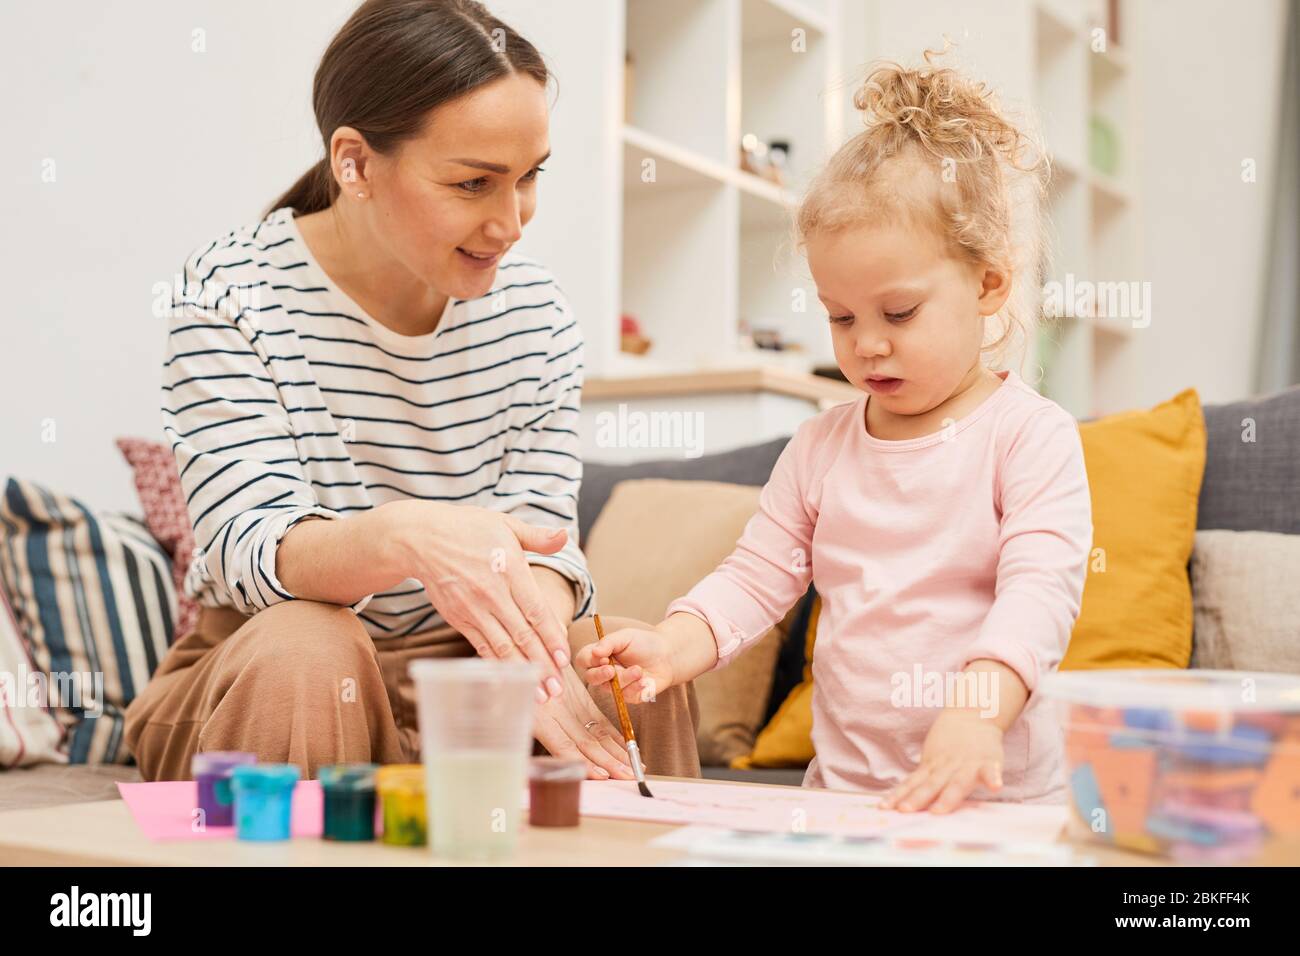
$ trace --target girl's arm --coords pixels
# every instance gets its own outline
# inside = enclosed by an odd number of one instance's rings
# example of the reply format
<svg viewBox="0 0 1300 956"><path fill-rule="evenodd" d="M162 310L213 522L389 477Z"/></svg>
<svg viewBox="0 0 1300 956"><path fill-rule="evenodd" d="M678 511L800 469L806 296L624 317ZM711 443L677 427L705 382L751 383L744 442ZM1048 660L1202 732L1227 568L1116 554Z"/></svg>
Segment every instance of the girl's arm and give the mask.
<svg viewBox="0 0 1300 956"><path fill-rule="evenodd" d="M1091 500L1078 425L1069 414L1054 406L1033 414L1015 436L999 470L998 500L1001 517L995 598L975 642L966 650L966 665L983 659L998 662L1013 670L1031 695L1041 676L1055 669L1063 657L1080 607L1092 539Z"/></svg>
<svg viewBox="0 0 1300 956"><path fill-rule="evenodd" d="M885 797L881 807L949 813L980 784L995 792L1002 787L1003 734L1019 718L1042 675L1056 668L1063 656L1079 610L1092 535L1090 495L1077 424L1059 408L1035 412L1014 438L999 472L1000 545L995 599L974 643L966 651L963 672L990 676L970 683L985 690L988 699L949 700L927 734L920 766Z"/></svg>
<svg viewBox="0 0 1300 956"><path fill-rule="evenodd" d="M576 661L588 684L599 685L611 680L617 669L621 687L628 702L647 702L668 687L686 682L729 662L736 654L762 637L806 591L812 575L810 548L816 517L804 494L812 468L811 453L818 443L811 431L824 426L825 416L818 416L802 424L781 454L760 496L759 510L749 521L735 549L716 570L666 609L665 619L652 629L624 628L580 649Z"/></svg>
<svg viewBox="0 0 1300 956"><path fill-rule="evenodd" d="M712 630L705 620L690 613L675 613L653 628L623 627L581 648L575 658L575 665L587 683L594 686L609 682L617 673L625 700L630 703L653 702L659 692L694 679L717 665L718 649Z"/></svg>
<svg viewBox="0 0 1300 956"><path fill-rule="evenodd" d="M674 639L674 653L688 670L706 670L726 665L742 650L761 639L806 591L812 576L811 541L817 517L806 495L819 433L825 429L828 417L821 415L802 423L783 451L760 494L759 509L748 522L733 552L711 573L682 598L670 603L659 629ZM701 623L706 626L713 640L713 648L700 647ZM699 623L682 620L693 616Z"/></svg>

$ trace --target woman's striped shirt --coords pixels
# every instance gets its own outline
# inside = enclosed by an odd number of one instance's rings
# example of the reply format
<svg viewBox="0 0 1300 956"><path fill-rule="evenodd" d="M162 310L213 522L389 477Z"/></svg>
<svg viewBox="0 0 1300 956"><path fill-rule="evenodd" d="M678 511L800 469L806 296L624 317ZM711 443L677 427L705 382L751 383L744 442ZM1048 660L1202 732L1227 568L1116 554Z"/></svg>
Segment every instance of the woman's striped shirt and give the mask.
<svg viewBox="0 0 1300 956"><path fill-rule="evenodd" d="M526 554L530 563L552 567L579 586L575 618L594 611L592 581L577 545L577 499L582 473L578 432L583 340L567 301L546 268L511 253L499 265L492 291L476 300L451 300L433 333L404 337L377 323L333 283L312 256L287 207L200 247L187 260L168 312L170 328L162 385L164 430L175 455L196 538L196 555L185 588L205 605L234 607L247 615L293 597L275 574L277 545L288 529L306 517L344 518L393 500L410 498L473 505L512 514L532 524L566 528L569 542L555 555ZM405 635L443 623L418 581L412 579L353 604L372 637Z"/></svg>

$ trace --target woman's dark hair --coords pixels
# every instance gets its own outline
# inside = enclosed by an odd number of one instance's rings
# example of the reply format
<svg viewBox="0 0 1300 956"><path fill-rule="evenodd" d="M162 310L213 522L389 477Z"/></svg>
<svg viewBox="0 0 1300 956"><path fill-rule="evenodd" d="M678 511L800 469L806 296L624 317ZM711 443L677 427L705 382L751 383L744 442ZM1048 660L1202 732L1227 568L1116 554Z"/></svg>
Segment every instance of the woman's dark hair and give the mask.
<svg viewBox="0 0 1300 956"><path fill-rule="evenodd" d="M327 155L308 171L266 211L289 206L304 216L330 207L340 190L331 170L329 147L332 134L341 126L355 127L375 151L386 155L404 141L420 135L429 111L502 77L519 71L546 85L550 74L536 48L474 0L366 0L352 15L327 47L314 76L313 107Z"/></svg>

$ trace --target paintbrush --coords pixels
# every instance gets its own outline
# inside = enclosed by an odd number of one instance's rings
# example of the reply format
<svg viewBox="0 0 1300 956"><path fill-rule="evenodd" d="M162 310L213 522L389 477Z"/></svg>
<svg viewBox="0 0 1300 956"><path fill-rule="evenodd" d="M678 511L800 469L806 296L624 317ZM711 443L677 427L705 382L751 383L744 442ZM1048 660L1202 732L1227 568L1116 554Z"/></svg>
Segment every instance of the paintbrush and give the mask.
<svg viewBox="0 0 1300 956"><path fill-rule="evenodd" d="M626 703L625 703L616 668L612 681L612 690L616 704L623 734L641 795L648 798L653 797L645 781L644 769ZM598 640L603 640L604 633L599 614L594 614L594 620ZM617 663L611 658L611 664Z"/></svg>

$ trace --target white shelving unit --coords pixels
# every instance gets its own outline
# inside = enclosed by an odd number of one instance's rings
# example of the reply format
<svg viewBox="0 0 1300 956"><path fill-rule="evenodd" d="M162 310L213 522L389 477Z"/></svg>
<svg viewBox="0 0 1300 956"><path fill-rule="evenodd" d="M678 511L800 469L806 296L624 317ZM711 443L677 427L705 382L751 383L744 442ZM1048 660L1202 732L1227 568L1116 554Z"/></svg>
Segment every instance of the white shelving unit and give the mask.
<svg viewBox="0 0 1300 956"><path fill-rule="evenodd" d="M880 58L918 63L923 50L941 48L946 34L958 45L946 61L989 82L1007 107L1039 117L1054 164L1049 224L1054 255L1043 280L1121 282L1141 279L1138 197L1131 180L1140 127L1132 113L1135 62L1109 37L1105 54L1092 52L1090 27L1105 14L1106 0L737 0L611 0L590 4L579 27L536 0L490 0L563 68L551 132L558 154L539 215L523 249L551 265L564 282L586 337L587 390L583 418L588 434L592 418L628 402L653 413L669 389L676 410L703 409L702 382L738 369L764 368L805 375L814 364L833 364L829 335L804 262L791 249L791 210L811 175L854 128L858 116L847 104L864 64ZM1021 371L1032 383L1043 366L1042 390L1080 418L1130 406L1139 374L1132 349L1138 330L1114 317L1087 315L1043 323ZM707 453L789 432L789 421L815 412L827 397L812 402L797 388L774 393L769 377L757 375L710 394ZM792 144L784 185L741 171L740 142L745 134ZM1106 118L1115 131L1120 163L1113 176L1096 171L1090 162L1089 119L1094 113ZM805 346L803 351L745 350L741 321ZM653 347L638 357L620 351L620 315L634 315ZM1126 0L1122 0L1120 42L1133 34ZM591 447L592 460L609 460L608 450Z"/></svg>
<svg viewBox="0 0 1300 956"><path fill-rule="evenodd" d="M1034 33L1034 102L1054 164L1048 212L1053 255L1045 277L1065 291L1086 282L1093 292L1140 281L1138 197L1130 184L1137 129L1133 109L1133 67L1122 46L1134 19L1126 16L1129 0L1120 1L1118 38L1106 29L1106 4L1083 0L1035 0L1031 7ZM1131 314L1108 314L1103 304L1071 315L1046 316L1038 337L1038 361L1044 369L1043 392L1079 417L1100 415L1129 406L1137 369L1131 341L1142 320ZM1091 125L1095 117L1113 130L1118 164L1114 172L1102 172L1095 164Z"/></svg>
<svg viewBox="0 0 1300 956"><path fill-rule="evenodd" d="M538 209L519 250L548 264L559 278L584 331L586 375L581 426L585 454L592 462L673 456L681 450L598 446L600 416L624 413L702 415L704 454L784 435L827 403L856 396L856 389L807 372L816 361L833 362L823 317L802 263L788 253L790 213L807 178L840 143L846 114L840 60L855 64L865 58L864 6L848 0L852 30L841 28L841 0L588 0L579 19L568 14L572 0L488 0L490 7L542 49L556 72L558 91L550 118L554 152ZM782 185L741 170L741 140L746 134L790 143L789 165ZM742 350L741 320L823 351ZM635 315L653 348L636 356L619 349L622 314ZM807 311L795 312L802 287Z"/></svg>
<svg viewBox="0 0 1300 956"><path fill-rule="evenodd" d="M831 88L839 75L838 0L626 0L627 108L620 134L623 159L620 297L622 312L634 316L653 346L644 357L620 352L618 334L607 336L599 364L602 377L625 377L771 364L810 370L816 360L827 360L822 324L812 321L816 299L804 268L791 251L789 223L800 190L841 139L841 106ZM790 143L789 162L782 185L741 169L741 139L747 135ZM779 330L785 339L811 346L801 353L742 349L741 321L753 328ZM799 288L808 311L799 313Z"/></svg>

